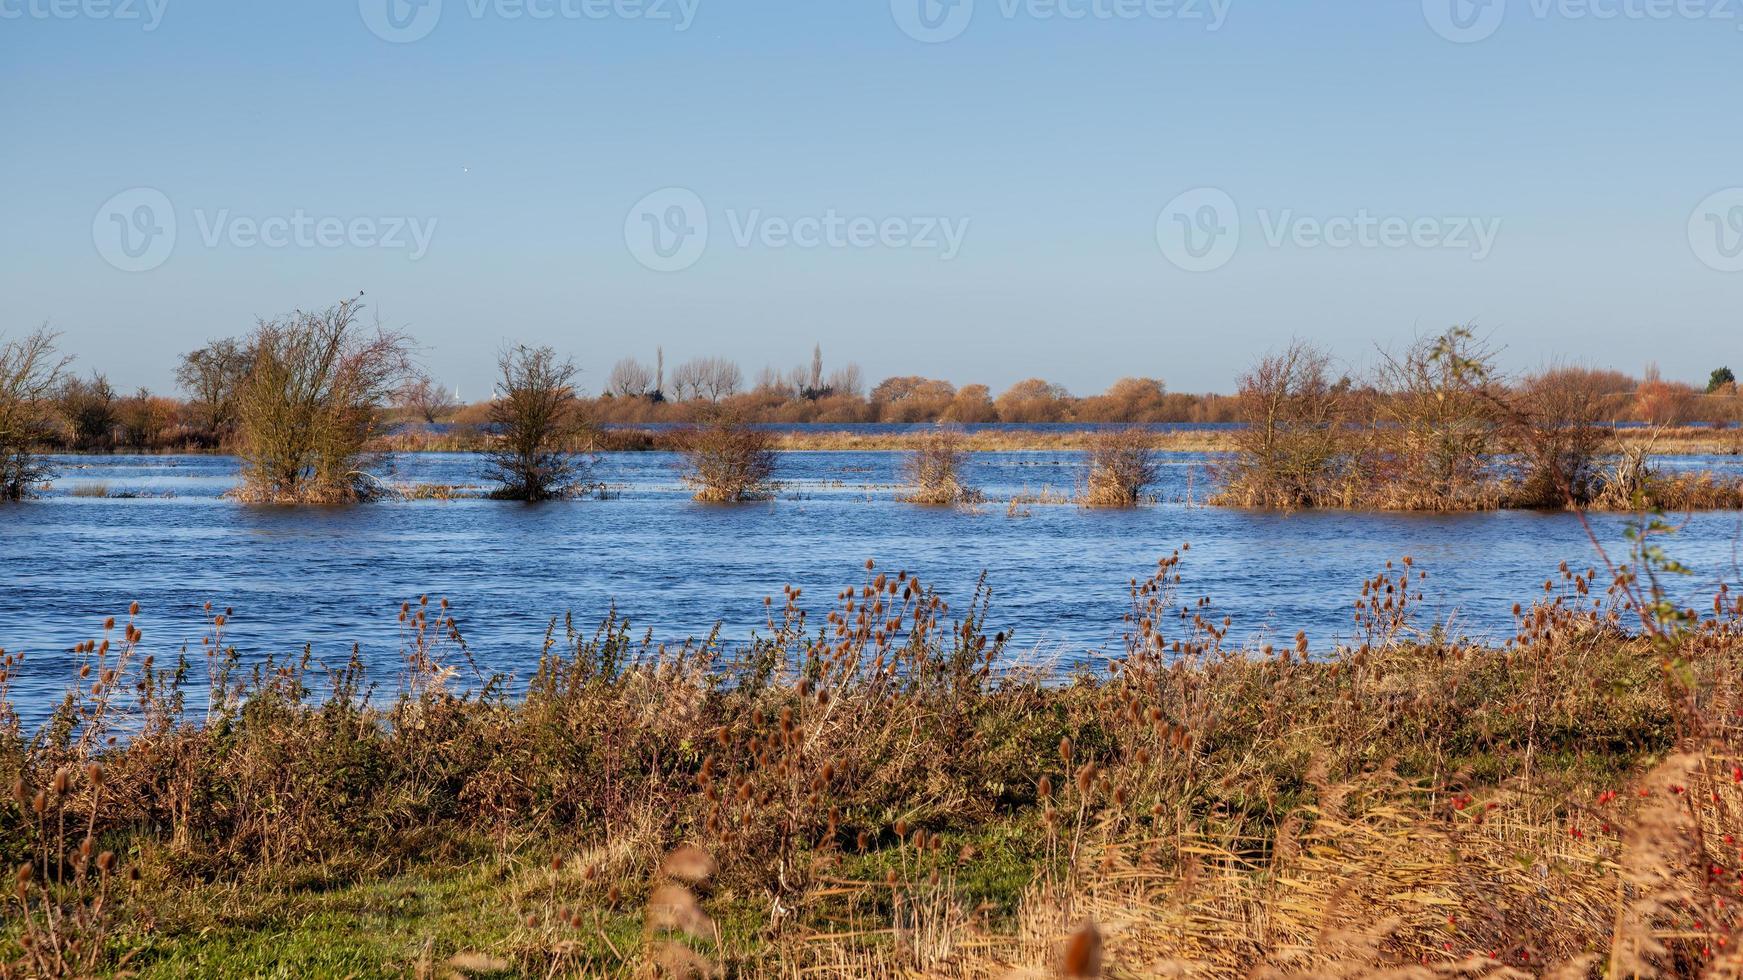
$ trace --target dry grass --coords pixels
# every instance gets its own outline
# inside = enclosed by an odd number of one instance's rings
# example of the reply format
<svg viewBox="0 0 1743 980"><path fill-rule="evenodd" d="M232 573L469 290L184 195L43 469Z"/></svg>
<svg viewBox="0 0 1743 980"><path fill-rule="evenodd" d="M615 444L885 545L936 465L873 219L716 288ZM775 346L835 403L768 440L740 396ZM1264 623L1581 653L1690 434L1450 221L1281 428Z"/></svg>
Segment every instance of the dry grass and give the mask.
<svg viewBox="0 0 1743 980"><path fill-rule="evenodd" d="M555 623L536 671L523 681L481 676L445 601L406 603L400 670L380 699L360 659L325 672L304 657L245 666L225 636L232 613L212 611L210 635L185 665L153 660L137 608L79 645L67 698L37 734L19 723L6 685L32 664L7 654L0 687L0 775L15 783L0 841L22 884L0 932L0 959L13 974L212 970L391 974L500 963L517 972L599 975L665 968L777 975L1019 975L1506 976L1585 970L1612 958L1622 972L1697 975L1734 955L1743 785L1738 718L1743 604L1722 591L1703 617L1641 601L1649 563L1606 590L1593 573L1562 569L1518 613L1518 636L1501 647L1455 641L1415 620L1425 576L1409 558L1379 571L1354 603L1352 640L1334 648L1303 635L1275 648L1232 648L1227 623L1182 600L1184 551L1132 586L1123 648L1104 673L1066 679L1004 669L1011 636L994 630L984 590L953 607L913 575L869 568L814 620L798 590L771 599L761 636L730 651L718 636L663 647L612 616L594 632ZM401 896L409 874L416 892L454 897L439 922ZM206 690L211 706L190 712L188 697Z"/></svg>

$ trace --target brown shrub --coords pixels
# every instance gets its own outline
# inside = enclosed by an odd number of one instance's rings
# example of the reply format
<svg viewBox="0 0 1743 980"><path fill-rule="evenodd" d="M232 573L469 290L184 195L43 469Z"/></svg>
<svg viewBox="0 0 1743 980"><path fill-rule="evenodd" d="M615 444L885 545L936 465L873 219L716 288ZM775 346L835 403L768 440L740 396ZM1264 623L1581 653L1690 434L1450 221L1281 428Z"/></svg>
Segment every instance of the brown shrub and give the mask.
<svg viewBox="0 0 1743 980"><path fill-rule="evenodd" d="M1092 438L1088 452L1089 471L1084 501L1087 506L1124 508L1137 506L1144 498L1146 491L1159 477L1154 435L1143 429L1135 426L1097 433Z"/></svg>
<svg viewBox="0 0 1743 980"><path fill-rule="evenodd" d="M1345 427L1352 414L1351 384L1347 379L1333 380L1329 355L1299 340L1279 354L1267 356L1241 378L1238 397L1240 421L1245 425L1233 435L1236 449L1233 459L1220 467L1225 482L1215 501L1236 506L1291 508L1346 504L1353 499L1345 480L1348 448Z"/></svg>
<svg viewBox="0 0 1743 980"><path fill-rule="evenodd" d="M963 449L960 429L941 424L932 429L904 461L903 470L909 484L909 490L900 498L908 502L940 506L948 506L977 503L984 499L982 494L964 481L962 472L967 464L970 455Z"/></svg>
<svg viewBox="0 0 1743 980"><path fill-rule="evenodd" d="M695 491L695 499L706 502L725 503L769 499L775 492L773 477L776 463L770 432L745 423L730 413L722 412L711 421L686 433L682 442L686 471L682 477Z"/></svg>

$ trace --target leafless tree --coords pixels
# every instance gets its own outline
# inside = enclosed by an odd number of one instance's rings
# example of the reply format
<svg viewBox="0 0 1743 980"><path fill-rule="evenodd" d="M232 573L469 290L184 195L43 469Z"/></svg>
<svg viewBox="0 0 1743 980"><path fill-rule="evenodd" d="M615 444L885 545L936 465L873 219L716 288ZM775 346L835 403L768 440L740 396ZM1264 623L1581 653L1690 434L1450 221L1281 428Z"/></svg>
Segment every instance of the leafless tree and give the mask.
<svg viewBox="0 0 1743 980"><path fill-rule="evenodd" d="M459 401L451 391L420 370L403 384L396 396L398 405L426 424L438 423L459 408Z"/></svg>
<svg viewBox="0 0 1743 980"><path fill-rule="evenodd" d="M614 365L608 377L608 390L613 394L620 397L645 397L655 390L655 373L645 365L632 358L624 358Z"/></svg>
<svg viewBox="0 0 1743 980"><path fill-rule="evenodd" d="M201 348L183 355L176 371L177 383L187 396L192 422L215 443L232 433L237 423L236 393L252 363L252 354L235 339L219 339Z"/></svg>
<svg viewBox="0 0 1743 980"><path fill-rule="evenodd" d="M123 445L136 450L146 449L157 443L172 422L174 411L172 401L154 396L147 388L138 388L134 394L121 398L116 405L116 423Z"/></svg>
<svg viewBox="0 0 1743 980"><path fill-rule="evenodd" d="M11 342L0 338L0 500L19 501L31 493L34 487L53 476L43 449L52 432L53 414L50 400L72 358L59 356L56 349L57 335L44 327Z"/></svg>
<svg viewBox="0 0 1743 980"><path fill-rule="evenodd" d="M64 378L55 397L57 411L70 432L72 445L76 450L87 451L109 446L116 423L116 395L106 376L94 370L87 379L71 375Z"/></svg>
<svg viewBox="0 0 1743 980"><path fill-rule="evenodd" d="M675 368L672 376L674 393L679 400L706 399L716 401L736 393L742 385L742 373L735 363L724 358L707 357L689 360Z"/></svg>
<svg viewBox="0 0 1743 980"><path fill-rule="evenodd" d="M362 307L358 297L320 312L297 312L276 320L260 322L247 341L254 359L238 392L240 452L244 462L244 482L238 493L246 499L276 502L339 502L366 498L374 493L374 482L364 471L365 446L379 430L382 409L411 373L411 340L403 334L360 328L356 318Z"/></svg>
<svg viewBox="0 0 1743 980"><path fill-rule="evenodd" d="M489 413L497 442L487 456L486 478L499 484L492 497L533 502L571 497L584 486L590 462L573 448L574 439L585 429L574 382L578 370L570 359L560 358L551 347L530 348L520 345L499 354L500 377Z"/></svg>
<svg viewBox="0 0 1743 980"><path fill-rule="evenodd" d="M1070 397L1063 387L1038 378L1032 378L1017 382L994 401L1000 420L1006 422L1053 422L1063 420Z"/></svg>
<svg viewBox="0 0 1743 980"><path fill-rule="evenodd" d="M864 390L864 380L860 366L851 363L832 371L828 374L826 385L832 395L853 398L862 397Z"/></svg>

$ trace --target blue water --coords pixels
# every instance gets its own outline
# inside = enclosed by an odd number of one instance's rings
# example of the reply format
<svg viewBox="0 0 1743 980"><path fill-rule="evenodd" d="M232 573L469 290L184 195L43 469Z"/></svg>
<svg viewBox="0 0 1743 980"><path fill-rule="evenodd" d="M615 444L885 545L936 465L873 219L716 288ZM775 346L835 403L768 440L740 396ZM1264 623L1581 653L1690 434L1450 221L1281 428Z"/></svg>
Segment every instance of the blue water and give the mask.
<svg viewBox="0 0 1743 980"><path fill-rule="evenodd" d="M1066 451L975 455L968 475L994 502L971 510L925 508L898 502L899 453L782 453L779 499L747 506L707 506L689 501L672 456L649 453L604 456L596 475L614 488L610 497L531 506L482 500L398 501L332 508L244 506L222 496L236 482L236 460L211 456L69 457L45 498L0 509L0 648L31 653L13 691L23 710L47 706L67 683L67 649L139 600L147 650L164 659L203 634L203 604L235 608L228 637L251 658L313 645L317 660L339 664L357 641L367 658L391 665L398 649L397 607L422 594L448 597L482 667L526 677L551 618L569 611L590 625L614 604L638 627L670 641L701 634L722 620L729 638L743 638L763 623L763 598L797 584L819 619L841 586L862 581L864 560L917 574L955 603L966 601L983 570L993 588L992 628L1014 631L1013 656L1062 665L1089 663L1118 646L1129 583L1184 542L1191 542L1181 599L1212 598L1211 614L1234 617L1233 640L1255 642L1305 629L1318 649L1350 632L1350 607L1364 579L1406 554L1429 573L1424 619L1450 620L1456 633L1508 636L1513 602L1530 599L1564 559L1582 570L1599 560L1579 521L1568 513L1399 514L1332 512L1281 514L1204 507L1206 457L1166 456L1160 504L1131 511L1093 511L1065 504L1007 505L1015 493L1073 493L1083 478L1081 456ZM1690 517L1666 547L1696 573L1674 583L1680 597L1705 603L1720 580L1737 583L1743 526L1734 512ZM478 485L479 461L467 455L426 454L393 459L389 481ZM1622 517L1594 517L1597 534L1620 557L1627 551ZM1738 459L1673 460L1673 464L1737 472Z"/></svg>

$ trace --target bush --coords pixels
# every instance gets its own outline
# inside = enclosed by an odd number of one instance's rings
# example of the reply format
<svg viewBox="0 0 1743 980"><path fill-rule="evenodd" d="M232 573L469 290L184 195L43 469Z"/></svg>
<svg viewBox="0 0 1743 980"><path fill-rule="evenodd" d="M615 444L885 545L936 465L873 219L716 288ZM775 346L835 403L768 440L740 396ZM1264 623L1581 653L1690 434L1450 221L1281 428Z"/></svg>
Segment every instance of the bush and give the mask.
<svg viewBox="0 0 1743 980"><path fill-rule="evenodd" d="M237 394L243 484L238 493L243 499L266 502L347 502L376 496L376 483L365 470L365 445L379 431L382 409L411 371L409 338L399 334L362 329L355 321L362 305L354 298L319 313L297 312L279 320L261 322L248 340L253 359Z"/></svg>
<svg viewBox="0 0 1743 980"><path fill-rule="evenodd" d="M775 488L772 478L776 466L771 436L766 430L750 427L733 414L722 412L709 423L685 433L681 448L687 468L683 478L694 490L697 501L724 503L767 499L773 495Z"/></svg>
<svg viewBox="0 0 1743 980"><path fill-rule="evenodd" d="M49 399L70 359L56 356L56 335L42 328L22 338L0 344L0 500L18 501L29 495L34 487L52 476L52 469L41 452L52 435L53 417Z"/></svg>
<svg viewBox="0 0 1743 980"><path fill-rule="evenodd" d="M1490 471L1502 419L1491 351L1476 340L1468 328L1456 328L1438 337L1417 339L1402 355L1384 355L1379 366L1375 425L1372 431L1379 477L1371 491L1373 504L1390 509L1439 510L1494 507L1499 501Z"/></svg>
<svg viewBox="0 0 1743 980"><path fill-rule="evenodd" d="M1154 437L1141 427L1132 426L1099 433L1093 437L1088 453L1089 469L1088 484L1084 501L1087 506L1125 508L1137 506L1143 499L1146 491L1159 478Z"/></svg>
<svg viewBox="0 0 1743 980"><path fill-rule="evenodd" d="M573 383L577 369L571 360L560 360L550 347L532 349L522 346L499 354L500 377L489 417L497 442L487 455L489 464L484 477L500 484L491 497L532 502L573 496L583 488L590 467L586 459L573 451L573 442L585 429Z"/></svg>
<svg viewBox="0 0 1743 980"><path fill-rule="evenodd" d="M1597 498L1604 486L1599 461L1612 442L1612 431L1607 424L1614 416L1617 401L1612 382L1604 373L1578 368L1558 368L1527 377L1519 387L1513 401L1519 415L1509 441L1521 468L1508 503L1518 507L1556 507L1588 504ZM1623 500L1630 498L1631 490L1619 490Z"/></svg>
<svg viewBox="0 0 1743 980"><path fill-rule="evenodd" d="M940 424L928 432L919 445L905 460L903 468L911 489L901 498L908 502L941 506L977 503L984 499L983 495L963 481L962 472L968 461L968 453L963 449L960 429Z"/></svg>
<svg viewBox="0 0 1743 980"><path fill-rule="evenodd" d="M1350 381L1331 379L1329 355L1298 340L1280 354L1268 356L1241 378L1238 396L1239 420L1246 425L1235 433L1235 458L1223 468L1224 486L1215 501L1234 506L1291 508L1347 504L1351 496L1340 481L1339 464L1346 461L1343 429L1351 414Z"/></svg>

